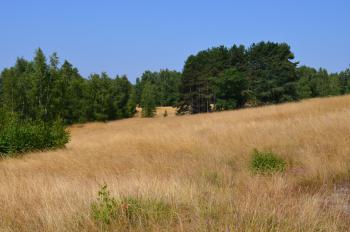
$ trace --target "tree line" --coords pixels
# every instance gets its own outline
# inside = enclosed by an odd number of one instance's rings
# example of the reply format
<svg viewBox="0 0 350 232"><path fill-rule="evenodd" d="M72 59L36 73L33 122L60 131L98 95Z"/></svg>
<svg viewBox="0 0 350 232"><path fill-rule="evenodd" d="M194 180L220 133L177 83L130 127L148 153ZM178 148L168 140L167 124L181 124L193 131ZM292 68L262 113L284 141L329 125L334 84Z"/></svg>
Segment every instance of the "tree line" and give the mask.
<svg viewBox="0 0 350 232"><path fill-rule="evenodd" d="M112 80L106 73L89 75L88 79L83 78L75 67L66 60L59 67L59 59L55 53L51 56L48 63L42 50L38 49L33 61L28 61L22 58L17 59L16 63L13 67L4 69L0 77L0 102L4 110L18 114L20 118L27 119L41 120L46 122L55 120L59 118L63 120L65 124L80 123L90 121L102 121L126 118L133 115L135 103L132 102L133 87L126 76L118 76Z"/></svg>
<svg viewBox="0 0 350 232"><path fill-rule="evenodd" d="M294 61L294 56L289 45L285 43L261 42L247 47L240 45L234 45L229 48L224 46L214 47L197 53L188 57L181 72L165 69L158 72L146 71L137 79L135 84L131 84L126 76L109 77L106 73L92 74L87 78L83 78L79 73L78 69L65 60L61 66L56 52L47 59L41 49L37 50L32 61L18 58L13 67L5 68L0 74L0 154L22 152L35 149L39 150L63 146L69 141L69 133L64 129L66 125L94 121L106 121L132 117L135 113L137 105L142 107L142 117L153 117L157 106L176 106L179 114L191 113L192 114L280 103L315 97L340 95L350 93L350 69L337 73L329 73L324 69L317 70L306 66L298 67L299 63Z"/></svg>
<svg viewBox="0 0 350 232"><path fill-rule="evenodd" d="M235 45L230 48L224 46L216 47L202 51L195 55L191 55L186 61L184 67L181 81L180 96L178 104L179 109L178 113L198 113L216 111L269 104L274 104L314 97L332 96L350 93L350 70L348 69L340 73L330 74L326 70L322 68L318 70L305 66L298 67L298 62L293 61L294 57L289 45L285 43L261 42L248 47Z"/></svg>
<svg viewBox="0 0 350 232"><path fill-rule="evenodd" d="M0 76L0 153L4 154L20 152L37 149L39 150L63 146L69 139L68 132L64 129L65 125L94 121L105 121L126 118L134 115L136 104L136 96L133 86L128 80L126 76L118 76L111 79L106 73L90 75L87 79L83 78L75 67L67 61L60 65L57 53L51 54L48 62L42 50L38 49L33 60L29 61L19 57L14 66L3 70Z"/></svg>

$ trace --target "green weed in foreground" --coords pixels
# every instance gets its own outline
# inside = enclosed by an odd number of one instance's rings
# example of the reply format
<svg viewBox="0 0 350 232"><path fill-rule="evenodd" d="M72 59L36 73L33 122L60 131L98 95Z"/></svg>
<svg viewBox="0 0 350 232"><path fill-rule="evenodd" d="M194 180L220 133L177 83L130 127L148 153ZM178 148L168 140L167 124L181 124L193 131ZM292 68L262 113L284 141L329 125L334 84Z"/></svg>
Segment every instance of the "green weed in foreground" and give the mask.
<svg viewBox="0 0 350 232"><path fill-rule="evenodd" d="M116 199L110 196L110 192L107 189L107 185L103 185L98 193L98 196L97 201L92 203L91 207L92 215L96 221L102 224L103 225L109 225L113 219L114 220L116 218L118 210L118 203Z"/></svg>
<svg viewBox="0 0 350 232"><path fill-rule="evenodd" d="M104 231L112 225L117 225L125 227L146 227L152 224L162 225L171 222L174 218L174 213L172 210L170 205L160 200L135 197L124 197L118 200L111 196L107 188L105 184L98 193L97 201L92 203L91 208L92 215L96 222Z"/></svg>

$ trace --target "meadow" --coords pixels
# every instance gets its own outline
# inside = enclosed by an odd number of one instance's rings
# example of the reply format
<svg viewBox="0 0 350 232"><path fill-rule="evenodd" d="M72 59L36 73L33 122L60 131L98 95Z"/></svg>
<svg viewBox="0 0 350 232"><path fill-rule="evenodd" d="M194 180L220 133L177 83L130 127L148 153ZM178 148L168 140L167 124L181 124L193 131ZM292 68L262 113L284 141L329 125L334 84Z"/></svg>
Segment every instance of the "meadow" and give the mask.
<svg viewBox="0 0 350 232"><path fill-rule="evenodd" d="M350 231L350 96L320 98L291 103L207 114L175 116L175 109L167 108L168 116L163 118L164 108L159 108L157 118L143 118L137 117L104 123L91 123L76 125L69 128L72 138L66 148L53 151L31 153L15 158L5 158L0 161L0 231L210 231ZM250 166L253 149L273 152L286 161L286 169L282 172L265 175L251 172ZM108 223L102 224L93 217L92 205L97 199L99 189L105 184L111 196L118 202L117 207L125 209Z"/></svg>

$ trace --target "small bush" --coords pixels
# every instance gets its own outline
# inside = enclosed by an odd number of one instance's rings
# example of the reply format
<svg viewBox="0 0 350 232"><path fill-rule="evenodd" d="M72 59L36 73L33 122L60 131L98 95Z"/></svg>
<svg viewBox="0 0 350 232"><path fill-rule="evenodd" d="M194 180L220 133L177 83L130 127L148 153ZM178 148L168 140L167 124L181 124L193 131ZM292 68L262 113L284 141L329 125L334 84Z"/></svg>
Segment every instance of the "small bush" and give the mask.
<svg viewBox="0 0 350 232"><path fill-rule="evenodd" d="M49 144L50 148L59 148L63 147L68 143L70 139L70 135L65 129L65 127L62 121L60 120L56 120L55 122L51 124L49 131L49 136L50 142Z"/></svg>
<svg viewBox="0 0 350 232"><path fill-rule="evenodd" d="M151 224L156 224L161 225L172 220L174 215L170 206L170 205L162 201L153 199L147 199L131 197L124 197L118 200L112 197L105 184L98 193L97 201L91 204L92 215L97 223L101 226L103 230L114 224L124 227L133 226L147 227Z"/></svg>
<svg viewBox="0 0 350 232"><path fill-rule="evenodd" d="M275 154L269 151L265 152L257 151L259 150L254 150L252 157L251 164L251 168L254 173L259 173L263 174L266 173L283 172L285 170L286 166L286 162Z"/></svg>
<svg viewBox="0 0 350 232"><path fill-rule="evenodd" d="M92 215L97 222L101 223L102 227L110 224L112 220L116 218L118 211L118 202L114 198L110 196L110 192L107 189L107 185L103 185L98 193L98 197L96 202L92 203L91 207Z"/></svg>
<svg viewBox="0 0 350 232"><path fill-rule="evenodd" d="M64 127L60 120L52 123L45 123L41 121L25 121L17 119L15 115L0 119L0 153L3 157L11 154L15 154L27 152L35 150L42 150L54 148L62 147L69 142L70 137L68 132L66 132Z"/></svg>

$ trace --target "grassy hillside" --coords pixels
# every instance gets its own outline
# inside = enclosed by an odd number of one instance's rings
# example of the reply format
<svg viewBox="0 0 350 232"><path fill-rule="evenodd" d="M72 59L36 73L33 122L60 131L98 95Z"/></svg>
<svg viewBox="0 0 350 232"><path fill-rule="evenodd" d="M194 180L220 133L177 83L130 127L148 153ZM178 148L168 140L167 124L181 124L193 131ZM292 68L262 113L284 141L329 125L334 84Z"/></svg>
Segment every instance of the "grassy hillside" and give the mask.
<svg viewBox="0 0 350 232"><path fill-rule="evenodd" d="M72 126L71 130L72 138L66 149L30 154L18 159L0 160L0 231L96 231L104 229L127 231L333 231L347 231L350 225L350 96L308 100L304 102L227 112L177 117L159 117L151 119L135 118L107 123L95 123ZM117 210L128 213L120 214L107 226L102 227L92 216L91 205L97 198L97 194L102 184L107 184L111 195L120 203ZM274 152L286 161L287 165L285 172L267 175L254 174L249 167L253 149Z"/></svg>

